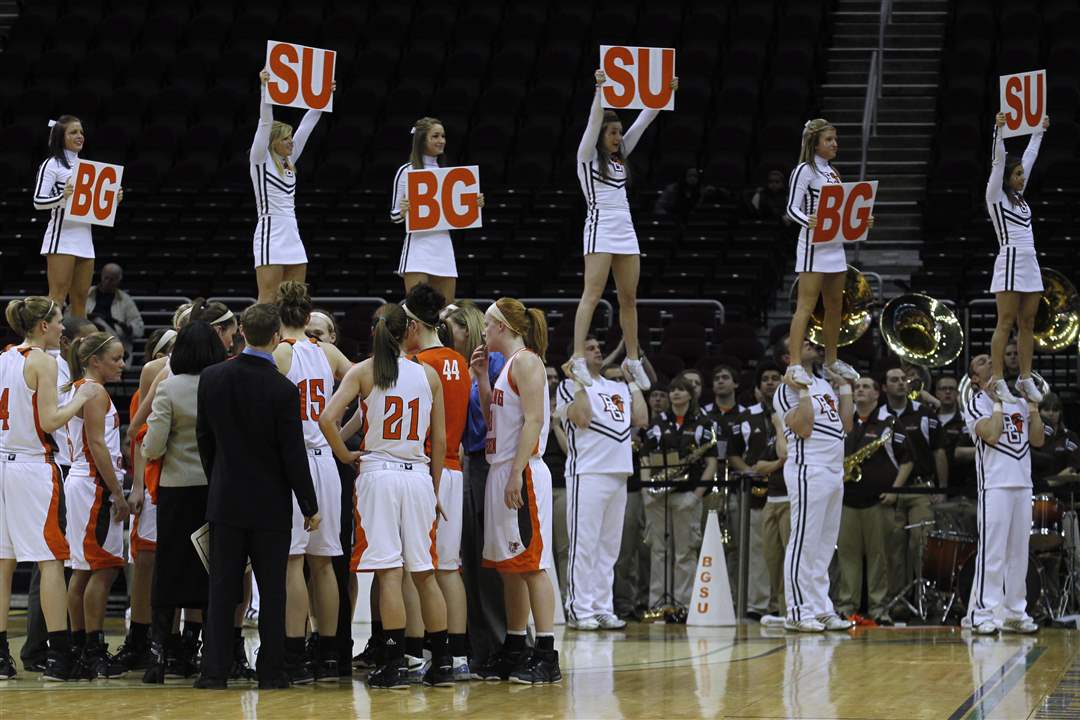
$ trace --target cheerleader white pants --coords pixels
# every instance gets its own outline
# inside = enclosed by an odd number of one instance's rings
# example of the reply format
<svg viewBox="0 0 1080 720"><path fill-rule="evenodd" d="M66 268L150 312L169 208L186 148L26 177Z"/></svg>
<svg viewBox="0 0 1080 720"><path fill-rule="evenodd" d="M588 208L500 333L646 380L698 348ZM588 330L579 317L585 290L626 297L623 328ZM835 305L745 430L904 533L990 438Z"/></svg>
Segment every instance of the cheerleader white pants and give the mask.
<svg viewBox="0 0 1080 720"><path fill-rule="evenodd" d="M614 570L621 546L623 521L626 507L626 474L575 474L566 478L566 517L570 547L567 564L565 610L570 619L580 620L602 615L614 615Z"/></svg>
<svg viewBox="0 0 1080 720"><path fill-rule="evenodd" d="M841 521L843 490L843 474L841 468L799 465L789 462L784 465L784 478L789 491L791 531L784 562L785 596L787 607L787 619L792 622L804 621L835 613L829 594L829 565L836 547Z"/></svg>
<svg viewBox="0 0 1080 720"><path fill-rule="evenodd" d="M977 519L979 535L974 578L969 605L968 617L973 627L988 621L1029 619L1026 610L1027 577L1029 544L1032 520L1032 489L1028 487L987 488L978 495Z"/></svg>

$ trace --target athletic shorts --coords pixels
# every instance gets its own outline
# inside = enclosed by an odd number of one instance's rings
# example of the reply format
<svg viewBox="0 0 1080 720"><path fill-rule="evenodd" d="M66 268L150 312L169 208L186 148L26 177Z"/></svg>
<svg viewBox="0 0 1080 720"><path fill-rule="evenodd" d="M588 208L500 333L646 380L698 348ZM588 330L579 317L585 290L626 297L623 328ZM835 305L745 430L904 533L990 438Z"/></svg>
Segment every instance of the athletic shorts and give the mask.
<svg viewBox="0 0 1080 720"><path fill-rule="evenodd" d="M450 571L461 569L461 542L463 526L463 471L444 468L439 487L438 500L446 518L438 518L436 533L436 544L439 570Z"/></svg>
<svg viewBox="0 0 1080 720"><path fill-rule="evenodd" d="M505 502L505 491L510 477L512 461L490 465L485 490L483 565L506 573L524 573L551 568L553 553L543 553L544 546L551 547L552 527L552 488L550 471L540 458L531 458L524 472L521 493L526 503L518 510L509 509Z"/></svg>
<svg viewBox="0 0 1080 720"><path fill-rule="evenodd" d="M315 490L320 516L320 524L317 530L310 532L304 529L304 519L295 496L293 495L293 517L290 550L290 555L338 556L342 554L340 537L341 509L341 480L331 449L327 448L307 449L309 468Z"/></svg>
<svg viewBox="0 0 1080 720"><path fill-rule="evenodd" d="M372 461L361 465L361 471L356 481L357 523L352 561L352 572L369 571L402 567L411 573L432 570L439 564L436 543L436 499L428 466L409 463Z"/></svg>
<svg viewBox="0 0 1080 720"><path fill-rule="evenodd" d="M151 497L149 490L144 487L142 509L139 515L133 516L131 525L130 542L131 559L134 560L139 552L156 552L157 536L157 507Z"/></svg>
<svg viewBox="0 0 1080 720"><path fill-rule="evenodd" d="M67 538L71 549L70 564L72 569L93 571L114 567L123 567L126 563L124 557L123 524L113 520L111 494L97 478L71 471L64 486L67 508Z"/></svg>
<svg viewBox="0 0 1080 720"><path fill-rule="evenodd" d="M66 560L70 557L69 545L65 535L66 517L64 488L58 466L43 459L29 462L19 462L16 455L5 455L0 460L0 559L14 559L31 562L54 560Z"/></svg>

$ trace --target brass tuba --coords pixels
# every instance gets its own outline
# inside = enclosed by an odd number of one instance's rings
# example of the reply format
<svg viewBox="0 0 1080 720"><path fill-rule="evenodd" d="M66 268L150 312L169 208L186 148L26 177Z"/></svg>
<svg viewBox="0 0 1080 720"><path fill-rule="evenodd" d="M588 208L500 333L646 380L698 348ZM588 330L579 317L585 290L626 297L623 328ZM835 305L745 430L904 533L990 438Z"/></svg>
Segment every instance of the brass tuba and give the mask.
<svg viewBox="0 0 1080 720"><path fill-rule="evenodd" d="M926 368L937 368L951 363L959 356L964 344L963 330L955 314L942 302L924 294L910 293L892 299L883 308L880 318L880 332L887 346L902 362Z"/></svg>
<svg viewBox="0 0 1080 720"><path fill-rule="evenodd" d="M1056 352L1075 345L1080 334L1080 298L1074 285L1064 274L1049 268L1042 268L1041 271L1044 288L1035 320L1034 340L1038 349L1045 352Z"/></svg>
<svg viewBox="0 0 1080 720"><path fill-rule="evenodd" d="M873 291L867 279L858 269L850 265L847 269L838 347L848 346L856 342L872 324L871 310L875 300ZM820 296L807 325L806 338L817 345L823 345L823 322L825 313L823 301ZM798 279L792 286L790 296L791 306L793 313L797 305L798 289Z"/></svg>
<svg viewBox="0 0 1080 720"><path fill-rule="evenodd" d="M969 402L978 389L971 380L970 374L965 372L960 379L958 385L958 406L962 408ZM1043 394L1044 395L1050 392L1052 388L1046 380L1036 372L1032 371L1032 378Z"/></svg>

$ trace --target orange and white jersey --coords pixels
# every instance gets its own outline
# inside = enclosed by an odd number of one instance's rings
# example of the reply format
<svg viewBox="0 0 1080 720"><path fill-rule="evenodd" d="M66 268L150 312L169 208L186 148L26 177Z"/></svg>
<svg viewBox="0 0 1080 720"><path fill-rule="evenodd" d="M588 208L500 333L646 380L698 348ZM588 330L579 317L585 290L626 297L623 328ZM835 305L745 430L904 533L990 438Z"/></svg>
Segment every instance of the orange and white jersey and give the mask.
<svg viewBox="0 0 1080 720"><path fill-rule="evenodd" d="M324 352L316 339L308 339L307 343L290 340L284 341L292 346L293 352L291 363L287 378L296 385L299 391L299 412L303 427L305 443L308 449L329 448L318 422L334 389L334 379L333 370Z"/></svg>
<svg viewBox="0 0 1080 720"><path fill-rule="evenodd" d="M433 397L424 366L403 357L398 357L398 379L392 387L385 389L376 387L364 401L367 428L363 448L368 452L363 457L363 464L372 461L396 462L427 465L430 461L425 451L425 443L429 430Z"/></svg>
<svg viewBox="0 0 1080 720"><path fill-rule="evenodd" d="M98 477L98 471L90 449L83 418L75 416L67 423L72 450L72 462L71 473L83 476ZM112 466L118 475L122 477L123 467L120 434L120 417L111 399L105 419L104 438ZM74 382L73 390L89 381L84 378Z"/></svg>
<svg viewBox="0 0 1080 720"><path fill-rule="evenodd" d="M490 419L486 441L486 459L491 464L512 461L516 453L524 423L524 416L522 402L513 375L514 360L524 352L531 352L525 348L516 352L508 359L493 388L490 409ZM549 432L550 416L550 400L545 382L543 393L543 423L537 444L530 457L540 457L544 453Z"/></svg>
<svg viewBox="0 0 1080 720"><path fill-rule="evenodd" d="M52 462L56 451L56 444L53 438L40 428L37 411L37 393L27 385L24 374L26 363L33 348L26 346L10 348L0 356L0 446L1 460L28 462L39 460L43 462Z"/></svg>
<svg viewBox="0 0 1080 720"><path fill-rule="evenodd" d="M423 350L415 357L419 361L430 366L438 373L443 391L443 395L446 444L445 467L452 470L461 470L461 462L459 454L462 437L466 427L471 381L468 363L462 355L452 348L440 346Z"/></svg>

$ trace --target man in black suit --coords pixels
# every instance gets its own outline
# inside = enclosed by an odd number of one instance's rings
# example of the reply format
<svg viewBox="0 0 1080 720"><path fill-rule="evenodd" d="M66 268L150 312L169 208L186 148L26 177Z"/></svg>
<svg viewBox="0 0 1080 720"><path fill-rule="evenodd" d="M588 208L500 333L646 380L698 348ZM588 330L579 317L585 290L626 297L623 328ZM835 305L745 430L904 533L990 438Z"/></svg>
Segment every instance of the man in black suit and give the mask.
<svg viewBox="0 0 1080 720"><path fill-rule="evenodd" d="M197 441L209 485L207 516L210 526L209 602L205 627L202 672L195 688L224 689L233 661L233 613L242 596L242 580L246 559L250 557L260 592L258 674L259 688L281 688L289 685L284 663L286 575L292 518L292 497L294 493L309 531L319 527L318 506L306 456L297 388L278 371L271 352L280 341L280 318L274 305L262 304L250 307L241 315L241 329L248 347L236 359L207 368L201 375L198 394Z"/></svg>

